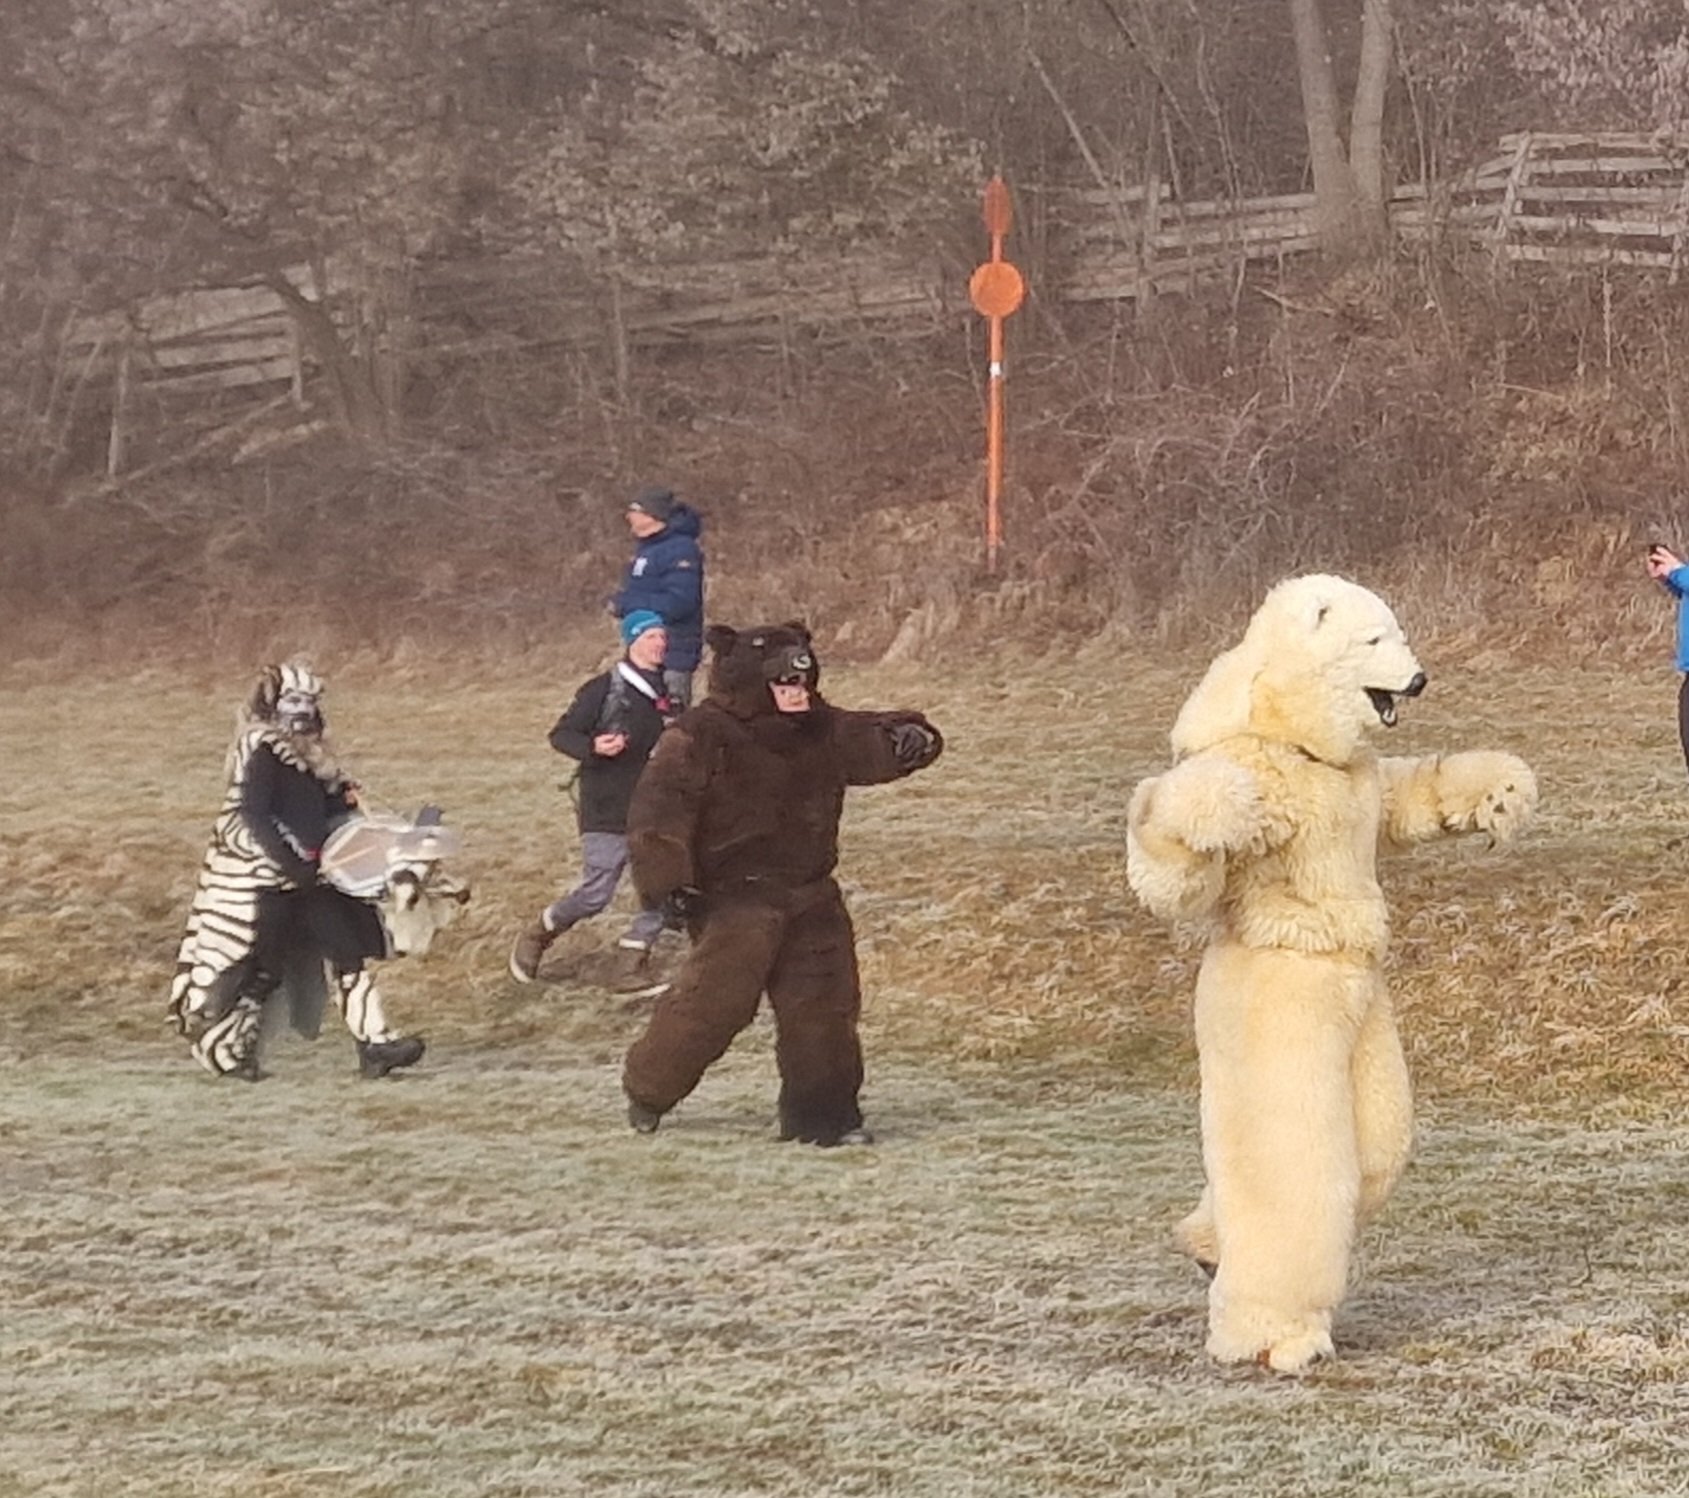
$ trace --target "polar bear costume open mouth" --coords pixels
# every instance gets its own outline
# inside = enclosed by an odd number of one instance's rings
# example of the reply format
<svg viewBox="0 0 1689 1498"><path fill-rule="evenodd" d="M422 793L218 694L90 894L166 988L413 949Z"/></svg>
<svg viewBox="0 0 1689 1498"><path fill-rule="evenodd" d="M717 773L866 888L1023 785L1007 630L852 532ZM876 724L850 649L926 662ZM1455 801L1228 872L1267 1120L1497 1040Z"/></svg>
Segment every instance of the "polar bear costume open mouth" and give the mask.
<svg viewBox="0 0 1689 1498"><path fill-rule="evenodd" d="M1373 687L1363 688L1383 726L1394 727L1398 723L1397 701L1398 697L1416 697L1422 693L1428 683L1424 672L1417 672L1405 686L1394 691L1388 689Z"/></svg>

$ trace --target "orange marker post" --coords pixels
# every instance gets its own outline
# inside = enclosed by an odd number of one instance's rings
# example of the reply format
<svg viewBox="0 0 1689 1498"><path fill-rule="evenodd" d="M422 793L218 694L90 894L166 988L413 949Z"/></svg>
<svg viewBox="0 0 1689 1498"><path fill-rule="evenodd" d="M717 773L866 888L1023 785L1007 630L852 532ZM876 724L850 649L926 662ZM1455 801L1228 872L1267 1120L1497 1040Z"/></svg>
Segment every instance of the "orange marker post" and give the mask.
<svg viewBox="0 0 1689 1498"><path fill-rule="evenodd" d="M1003 320L1019 308L1025 296L1025 283L1018 269L1002 257L1003 240L1012 225L1012 206L1006 185L998 174L986 186L984 197L984 223L991 240L991 258L976 268L969 282L970 299L976 310L989 320L986 503L986 542L988 571L995 573L1002 540L1001 502L1004 444L1003 418L1004 342Z"/></svg>

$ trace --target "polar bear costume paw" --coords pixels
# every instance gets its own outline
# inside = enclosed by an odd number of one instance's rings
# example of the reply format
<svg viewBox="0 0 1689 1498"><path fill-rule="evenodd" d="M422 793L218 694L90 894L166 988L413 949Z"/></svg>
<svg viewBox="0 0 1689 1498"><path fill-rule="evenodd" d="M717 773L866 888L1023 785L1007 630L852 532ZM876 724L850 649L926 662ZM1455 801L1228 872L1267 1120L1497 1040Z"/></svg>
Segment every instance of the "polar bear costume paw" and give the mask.
<svg viewBox="0 0 1689 1498"><path fill-rule="evenodd" d="M1335 1356L1329 1329L1329 1317L1321 1317L1303 1326L1284 1325L1267 1341L1260 1332L1233 1332L1223 1328L1215 1328L1208 1337L1207 1352L1219 1362L1233 1364L1253 1362L1278 1374L1296 1375L1307 1371L1315 1362Z"/></svg>
<svg viewBox="0 0 1689 1498"><path fill-rule="evenodd" d="M1533 820L1538 801L1538 787L1533 770L1520 758L1500 751L1468 751L1443 757L1439 767L1439 790L1444 828L1451 832L1475 831L1488 834L1493 844L1505 844L1514 840Z"/></svg>
<svg viewBox="0 0 1689 1498"><path fill-rule="evenodd" d="M1220 1258L1219 1242L1207 1193L1196 1209L1179 1222L1174 1230L1174 1239L1179 1249L1198 1264L1211 1278Z"/></svg>
<svg viewBox="0 0 1689 1498"><path fill-rule="evenodd" d="M1221 756L1198 756L1182 762L1166 773L1141 784L1132 797L1128 817L1135 830L1146 830L1175 839L1197 853L1226 853L1252 848L1264 836L1269 816L1255 777L1241 765Z"/></svg>
<svg viewBox="0 0 1689 1498"><path fill-rule="evenodd" d="M1216 757L1184 761L1163 775L1143 780L1132 793L1127 812L1127 873L1129 885L1148 908L1171 921L1200 919L1211 913L1224 890L1226 853L1252 844L1264 822L1265 810L1253 777L1240 766Z"/></svg>

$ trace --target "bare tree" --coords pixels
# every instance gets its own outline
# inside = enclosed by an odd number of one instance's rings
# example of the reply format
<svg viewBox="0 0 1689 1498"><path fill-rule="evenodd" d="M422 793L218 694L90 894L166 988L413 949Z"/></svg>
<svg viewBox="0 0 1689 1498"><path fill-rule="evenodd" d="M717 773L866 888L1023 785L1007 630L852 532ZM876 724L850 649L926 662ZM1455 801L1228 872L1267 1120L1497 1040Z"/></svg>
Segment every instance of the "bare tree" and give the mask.
<svg viewBox="0 0 1689 1498"><path fill-rule="evenodd" d="M1384 114L1393 61L1394 23L1391 0L1363 0L1361 40L1351 121L1349 158L1361 210L1373 235L1382 235L1386 227L1385 210L1387 191L1384 146Z"/></svg>
<svg viewBox="0 0 1689 1498"><path fill-rule="evenodd" d="M1318 0L1289 0L1297 57L1303 109L1317 201L1318 231L1325 251L1341 258L1363 253L1381 242L1384 230L1383 112L1389 78L1392 44L1389 0L1363 0L1362 42L1347 150L1344 145L1343 116L1325 23Z"/></svg>

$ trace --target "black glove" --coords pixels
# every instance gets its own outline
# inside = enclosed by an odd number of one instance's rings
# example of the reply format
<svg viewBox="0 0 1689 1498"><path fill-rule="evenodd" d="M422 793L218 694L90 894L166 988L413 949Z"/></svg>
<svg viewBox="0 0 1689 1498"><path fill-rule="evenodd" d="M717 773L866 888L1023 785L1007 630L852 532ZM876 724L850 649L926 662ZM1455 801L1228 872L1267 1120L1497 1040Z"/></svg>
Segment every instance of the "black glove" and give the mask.
<svg viewBox="0 0 1689 1498"><path fill-rule="evenodd" d="M690 923L701 918L703 913L703 897L701 892L694 887L684 886L671 892L662 905L665 929L678 931L686 929Z"/></svg>
<svg viewBox="0 0 1689 1498"><path fill-rule="evenodd" d="M892 724L889 730L892 742L893 756L899 766L908 771L918 770L930 764L937 758L942 746L942 737L931 726L917 720L904 720Z"/></svg>

